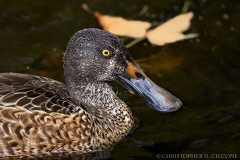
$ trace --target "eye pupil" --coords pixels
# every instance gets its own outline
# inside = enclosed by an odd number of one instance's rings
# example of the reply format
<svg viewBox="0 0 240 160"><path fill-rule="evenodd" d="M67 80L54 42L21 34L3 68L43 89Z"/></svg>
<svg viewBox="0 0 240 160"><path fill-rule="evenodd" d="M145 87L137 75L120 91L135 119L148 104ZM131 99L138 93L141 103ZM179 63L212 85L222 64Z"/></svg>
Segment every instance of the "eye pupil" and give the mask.
<svg viewBox="0 0 240 160"><path fill-rule="evenodd" d="M109 56L110 55L110 51L108 50L103 50L102 53L104 56Z"/></svg>

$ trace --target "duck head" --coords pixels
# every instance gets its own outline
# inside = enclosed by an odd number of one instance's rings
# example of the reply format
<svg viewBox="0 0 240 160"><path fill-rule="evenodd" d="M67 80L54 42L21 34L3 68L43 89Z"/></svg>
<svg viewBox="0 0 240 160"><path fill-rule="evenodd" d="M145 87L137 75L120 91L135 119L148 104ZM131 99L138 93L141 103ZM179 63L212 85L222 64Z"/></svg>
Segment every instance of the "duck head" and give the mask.
<svg viewBox="0 0 240 160"><path fill-rule="evenodd" d="M66 79L66 84L75 83L85 82L98 83L102 83L108 81L116 81L128 89L134 92L140 96L145 102L148 105L155 110L161 112L170 112L175 111L179 109L181 105L181 101L177 98L164 89L160 87L150 80L142 70L136 63L131 56L120 39L116 36L108 32L99 29L92 28L88 29L85 29L78 32L71 38L67 46L66 53L64 57L64 61L65 77L74 77L71 79Z"/></svg>

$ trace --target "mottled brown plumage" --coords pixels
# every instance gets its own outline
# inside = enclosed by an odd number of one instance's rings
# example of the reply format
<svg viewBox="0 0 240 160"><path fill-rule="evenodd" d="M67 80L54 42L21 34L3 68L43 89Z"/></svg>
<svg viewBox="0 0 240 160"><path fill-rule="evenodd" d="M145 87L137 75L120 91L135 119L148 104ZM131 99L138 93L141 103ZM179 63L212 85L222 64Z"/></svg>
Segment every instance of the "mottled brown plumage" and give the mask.
<svg viewBox="0 0 240 160"><path fill-rule="evenodd" d="M115 36L107 32L96 29L86 29L76 33L69 41L64 59L64 65L66 81L66 85L62 83L48 78L26 74L12 73L0 73L0 156L18 156L65 153L71 153L75 152L79 154L96 152L105 150L121 140L129 133L132 128L134 123L132 115L130 110L125 103L118 98L110 86L106 83L107 81L116 80L128 88L139 94L148 104L157 110L165 112L177 110L180 107L181 103L177 98L161 88L151 88L152 83L134 62L121 41ZM107 50L111 53L106 56L101 51ZM147 94L143 94L146 87L149 90ZM134 64L129 72L129 63ZM142 88L138 85L142 83L145 87Z"/></svg>

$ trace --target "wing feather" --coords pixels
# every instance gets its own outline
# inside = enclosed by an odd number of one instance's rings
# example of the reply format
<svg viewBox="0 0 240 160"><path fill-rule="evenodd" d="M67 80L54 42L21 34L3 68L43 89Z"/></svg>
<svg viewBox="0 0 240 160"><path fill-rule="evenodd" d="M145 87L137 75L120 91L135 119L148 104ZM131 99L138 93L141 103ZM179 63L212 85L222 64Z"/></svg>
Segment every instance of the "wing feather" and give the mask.
<svg viewBox="0 0 240 160"><path fill-rule="evenodd" d="M27 74L11 73L0 73L0 106L9 107L22 107L29 110L41 110L49 113L52 112L56 112L68 115L78 112L81 110L87 111L85 107L81 104L80 104L70 97L66 88L64 84L55 80L48 78L32 75Z"/></svg>

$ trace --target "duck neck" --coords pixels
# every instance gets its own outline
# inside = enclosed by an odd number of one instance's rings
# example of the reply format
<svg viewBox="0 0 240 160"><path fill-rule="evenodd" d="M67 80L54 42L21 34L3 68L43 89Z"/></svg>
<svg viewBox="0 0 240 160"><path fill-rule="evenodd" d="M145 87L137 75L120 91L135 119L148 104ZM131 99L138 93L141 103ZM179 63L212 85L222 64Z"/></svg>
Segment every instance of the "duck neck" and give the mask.
<svg viewBox="0 0 240 160"><path fill-rule="evenodd" d="M114 140L118 141L120 140L130 132L134 124L133 117L131 111L123 101L119 99L113 90L111 86L104 82L82 82L77 85L70 85L75 87L69 88L67 89L71 89L71 96L84 105L84 106L93 117L96 125L97 130L101 131L106 130L106 134L111 140L115 134Z"/></svg>
<svg viewBox="0 0 240 160"><path fill-rule="evenodd" d="M71 81L67 86L69 91L71 90L70 95L76 99L74 100L76 100L86 107L89 112L97 117L104 117L115 116L121 114L122 112L125 114L129 114L130 118L132 117L131 112L130 110L124 102L119 98L117 96L114 91L113 91L111 86L104 82L78 82L77 84L73 84L74 82L75 81Z"/></svg>

